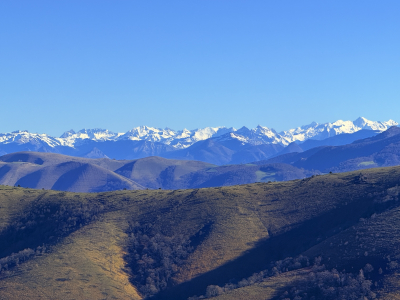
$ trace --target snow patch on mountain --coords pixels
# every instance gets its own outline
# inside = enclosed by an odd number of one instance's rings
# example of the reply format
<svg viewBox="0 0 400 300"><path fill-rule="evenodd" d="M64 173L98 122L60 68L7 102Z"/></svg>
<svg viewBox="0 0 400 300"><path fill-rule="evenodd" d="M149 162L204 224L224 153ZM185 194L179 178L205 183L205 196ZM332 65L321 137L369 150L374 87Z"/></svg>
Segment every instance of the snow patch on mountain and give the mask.
<svg viewBox="0 0 400 300"><path fill-rule="evenodd" d="M77 132L73 130L68 131L62 134L60 138L65 146L74 147L76 144L88 139L95 141L101 141L114 140L122 134L112 132L108 130L96 128L97 129L83 129Z"/></svg>
<svg viewBox="0 0 400 300"><path fill-rule="evenodd" d="M243 146L244 145L247 144L250 142L248 137L246 137L237 133L238 132L230 132L217 137L215 137L212 139L218 142L223 142L221 143L228 141L237 140L241 142Z"/></svg>

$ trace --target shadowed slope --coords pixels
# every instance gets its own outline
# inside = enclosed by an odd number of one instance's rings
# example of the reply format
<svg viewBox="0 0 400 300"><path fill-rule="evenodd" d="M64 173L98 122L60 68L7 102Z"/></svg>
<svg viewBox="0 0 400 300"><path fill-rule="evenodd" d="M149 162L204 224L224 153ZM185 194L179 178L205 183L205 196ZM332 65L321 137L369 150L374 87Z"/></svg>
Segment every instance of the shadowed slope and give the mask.
<svg viewBox="0 0 400 300"><path fill-rule="evenodd" d="M94 164L109 170L113 171L119 168L124 165L128 161L123 161L113 160L105 158L100 158L96 159L88 158L77 157L59 154L53 153L31 152L17 152L4 155L0 157L0 161L4 162L13 163L22 163L24 162L33 164L46 166L59 164L67 162L72 162Z"/></svg>
<svg viewBox="0 0 400 300"><path fill-rule="evenodd" d="M69 170L63 173L52 186L51 189L58 190L80 192L91 192L108 191L126 189L143 189L142 186L134 182L119 175L104 169L100 167L88 164L64 163L64 164L56 166L62 168L72 165ZM53 175L53 169L48 171Z"/></svg>
<svg viewBox="0 0 400 300"><path fill-rule="evenodd" d="M51 153L20 152L6 155L0 157L0 183L13 186L18 185L25 187L40 189L51 189L78 192L93 192L123 189L143 189L141 185L112 171L124 165L126 161L116 161L108 159L95 159L79 158L63 155Z"/></svg>
<svg viewBox="0 0 400 300"><path fill-rule="evenodd" d="M163 157L174 159L196 160L201 161L207 162L213 164L220 165L228 163L231 161L232 157L236 152L233 148L239 147L240 149L241 143L238 141L232 141L235 147L221 143L215 139L211 138L206 140L198 142L191 146L186 149L179 150L163 154Z"/></svg>
<svg viewBox="0 0 400 300"><path fill-rule="evenodd" d="M81 158L77 158L51 153L39 153L23 152L10 154L0 157L0 183L8 185L18 185L25 187L40 189L51 189L67 191L84 192L92 192L122 189L142 189L142 186L129 179L119 175L108 169L118 168L125 163L104 159L94 160Z"/></svg>
<svg viewBox="0 0 400 300"><path fill-rule="evenodd" d="M207 168L214 167L214 165L198 161L172 160L159 157L149 157L133 161L126 164L122 167L116 170L115 173L119 174L143 185L150 188L157 188L161 187L167 189L180 188L176 183L181 177L189 173Z"/></svg>

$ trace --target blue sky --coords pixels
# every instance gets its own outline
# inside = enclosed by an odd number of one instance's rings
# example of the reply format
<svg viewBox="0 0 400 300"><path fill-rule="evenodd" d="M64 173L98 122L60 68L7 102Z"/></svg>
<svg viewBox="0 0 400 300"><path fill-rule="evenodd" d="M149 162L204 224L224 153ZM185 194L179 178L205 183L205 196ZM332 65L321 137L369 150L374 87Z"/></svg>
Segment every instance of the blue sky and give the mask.
<svg viewBox="0 0 400 300"><path fill-rule="evenodd" d="M19 129L58 135L67 130L99 127L121 132L142 125L177 129L215 126L254 127L259 124L279 131L307 124L313 121L322 123L339 119L353 120L360 116L375 120L400 119L400 1L339 0L315 1L237 1L233 0L163 1L74 1L0 1L0 100L1 106L0 133Z"/></svg>

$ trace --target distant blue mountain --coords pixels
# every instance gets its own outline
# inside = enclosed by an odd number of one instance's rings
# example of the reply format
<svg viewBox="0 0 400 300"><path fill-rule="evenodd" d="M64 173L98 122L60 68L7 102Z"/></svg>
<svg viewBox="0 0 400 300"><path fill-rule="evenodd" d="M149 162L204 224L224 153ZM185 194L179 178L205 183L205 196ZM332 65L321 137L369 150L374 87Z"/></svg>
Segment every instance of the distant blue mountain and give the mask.
<svg viewBox="0 0 400 300"><path fill-rule="evenodd" d="M321 172L342 172L374 167L380 167L400 165L400 127L390 127L387 131L365 139L359 139L350 144L338 146L319 146L300 153L296 152L281 155L264 161L258 162L258 164L263 164L280 163L289 164L300 169L320 171Z"/></svg>

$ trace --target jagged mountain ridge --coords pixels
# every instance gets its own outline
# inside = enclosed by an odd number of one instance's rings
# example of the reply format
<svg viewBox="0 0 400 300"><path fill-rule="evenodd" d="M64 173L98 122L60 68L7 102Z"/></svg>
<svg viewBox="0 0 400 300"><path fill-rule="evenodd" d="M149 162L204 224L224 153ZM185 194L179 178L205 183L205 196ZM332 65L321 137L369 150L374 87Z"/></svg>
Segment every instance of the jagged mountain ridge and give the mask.
<svg viewBox="0 0 400 300"><path fill-rule="evenodd" d="M168 128L162 129L145 126L136 127L125 133L116 133L103 129L83 129L77 132L73 130L68 131L56 138L46 134L31 133L26 130L0 134L0 153L5 154L20 151L28 151L51 152L84 157L114 157L120 159L131 159L155 155L178 158L181 153L189 156L184 150L189 148L202 141L213 140L212 144L224 145L234 145L233 152L242 151L247 147L257 147L261 145L274 145L285 147L294 142L300 143L310 140L321 140L343 134L351 134L363 130L372 130L378 132L382 132L392 126L399 125L393 119L385 122L371 121L361 117L354 121L344 121L340 120L332 123L319 124L314 122L308 125L280 132L260 125L253 129L243 127L239 129L223 127L209 127L192 130L185 129L177 131ZM123 152L109 149L125 147ZM171 156L171 152L178 152ZM233 148L228 146L229 150Z"/></svg>

